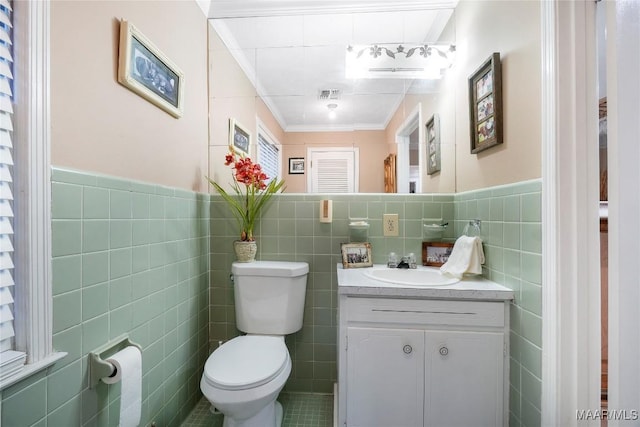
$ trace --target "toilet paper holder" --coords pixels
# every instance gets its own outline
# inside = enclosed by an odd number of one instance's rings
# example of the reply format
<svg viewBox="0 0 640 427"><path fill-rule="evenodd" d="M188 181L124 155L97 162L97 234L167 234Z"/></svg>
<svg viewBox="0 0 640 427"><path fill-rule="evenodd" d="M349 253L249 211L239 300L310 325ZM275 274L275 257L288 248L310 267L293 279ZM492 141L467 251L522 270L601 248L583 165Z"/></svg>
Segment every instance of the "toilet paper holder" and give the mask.
<svg viewBox="0 0 640 427"><path fill-rule="evenodd" d="M114 354L118 351L128 346L136 346L141 352L142 350L140 345L131 341L128 336L124 335L113 340L101 347L89 353L89 385L91 389L95 388L100 381L101 378L110 376L114 374L115 368L113 364L103 359L102 355L108 352L110 356Z"/></svg>

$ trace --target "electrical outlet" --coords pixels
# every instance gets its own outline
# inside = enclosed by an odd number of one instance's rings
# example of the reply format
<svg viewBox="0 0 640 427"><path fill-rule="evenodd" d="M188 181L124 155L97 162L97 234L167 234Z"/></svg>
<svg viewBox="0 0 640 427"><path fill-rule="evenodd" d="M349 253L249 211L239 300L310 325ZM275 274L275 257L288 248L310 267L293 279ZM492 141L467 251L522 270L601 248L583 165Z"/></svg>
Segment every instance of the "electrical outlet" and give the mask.
<svg viewBox="0 0 640 427"><path fill-rule="evenodd" d="M398 214L383 214L383 234L386 238L386 236L399 236L399 218Z"/></svg>

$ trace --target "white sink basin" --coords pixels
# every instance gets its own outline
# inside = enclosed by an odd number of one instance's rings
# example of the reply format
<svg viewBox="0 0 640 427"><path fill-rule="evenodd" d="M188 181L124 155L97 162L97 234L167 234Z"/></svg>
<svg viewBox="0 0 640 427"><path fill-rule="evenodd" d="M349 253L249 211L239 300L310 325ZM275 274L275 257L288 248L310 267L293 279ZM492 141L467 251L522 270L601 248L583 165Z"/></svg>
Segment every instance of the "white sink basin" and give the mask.
<svg viewBox="0 0 640 427"><path fill-rule="evenodd" d="M365 271L364 274L367 276L380 281L402 285L420 286L429 287L450 285L459 282L459 279L442 275L439 271L427 269L373 269Z"/></svg>

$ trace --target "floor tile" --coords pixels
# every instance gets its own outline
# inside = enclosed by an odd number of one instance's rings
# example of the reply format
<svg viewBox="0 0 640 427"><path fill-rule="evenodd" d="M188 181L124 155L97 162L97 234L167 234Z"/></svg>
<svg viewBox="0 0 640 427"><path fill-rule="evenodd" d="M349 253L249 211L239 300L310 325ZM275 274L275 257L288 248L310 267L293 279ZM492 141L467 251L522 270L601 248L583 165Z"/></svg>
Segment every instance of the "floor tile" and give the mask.
<svg viewBox="0 0 640 427"><path fill-rule="evenodd" d="M333 396L328 394L294 393L281 393L278 400L282 405L284 410L284 417L282 427L332 427L333 423ZM221 427L223 419L222 414L212 414L210 411L210 403L203 397L190 414L181 427Z"/></svg>

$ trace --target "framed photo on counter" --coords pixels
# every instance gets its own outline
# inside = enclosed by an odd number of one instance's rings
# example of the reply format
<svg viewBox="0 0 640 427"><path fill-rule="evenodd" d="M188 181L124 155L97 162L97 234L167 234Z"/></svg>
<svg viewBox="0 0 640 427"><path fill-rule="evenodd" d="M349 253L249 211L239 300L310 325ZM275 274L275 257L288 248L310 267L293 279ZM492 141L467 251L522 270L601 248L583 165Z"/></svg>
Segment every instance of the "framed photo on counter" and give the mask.
<svg viewBox="0 0 640 427"><path fill-rule="evenodd" d="M343 268L351 268L372 267L373 265L371 250L371 244L367 242L360 243L342 243L341 247Z"/></svg>
<svg viewBox="0 0 640 427"><path fill-rule="evenodd" d="M453 249L454 243L442 242L422 242L422 257L423 265L428 266L439 267L446 263Z"/></svg>

